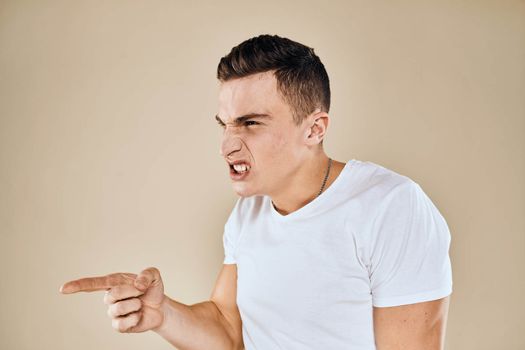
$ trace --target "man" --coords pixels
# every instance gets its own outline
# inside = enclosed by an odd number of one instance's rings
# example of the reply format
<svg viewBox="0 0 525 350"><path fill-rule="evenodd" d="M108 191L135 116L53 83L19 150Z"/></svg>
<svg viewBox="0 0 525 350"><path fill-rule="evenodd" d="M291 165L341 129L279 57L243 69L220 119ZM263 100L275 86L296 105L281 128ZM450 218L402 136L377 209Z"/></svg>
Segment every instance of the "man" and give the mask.
<svg viewBox="0 0 525 350"><path fill-rule="evenodd" d="M217 72L220 83L219 110L215 118L224 130L220 152L227 163L234 190L240 197L225 225L224 238L225 259L210 300L192 305L184 305L164 295L162 279L157 268L149 268L138 274L120 273L71 281L62 286L61 293L106 290L105 301L115 329L121 332L155 331L179 349L378 349L382 350L443 349L449 297L452 291L452 276L449 256L450 234L445 220L419 185L407 177L370 162L353 159L346 163L332 160L323 151L323 142L329 123L330 88L328 76L323 65L312 49L291 40L277 36L261 35L241 43L220 61Z"/></svg>

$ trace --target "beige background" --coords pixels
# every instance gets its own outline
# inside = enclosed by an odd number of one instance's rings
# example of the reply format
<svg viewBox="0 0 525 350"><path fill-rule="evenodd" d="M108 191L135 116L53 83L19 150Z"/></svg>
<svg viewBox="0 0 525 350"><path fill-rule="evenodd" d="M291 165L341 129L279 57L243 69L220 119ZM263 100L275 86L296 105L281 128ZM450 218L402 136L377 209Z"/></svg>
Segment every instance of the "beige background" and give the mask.
<svg viewBox="0 0 525 350"><path fill-rule="evenodd" d="M443 214L451 228L454 287L447 334L447 350L524 349L525 241L525 1L264 1L211 1L195 3L170 1L16 1L0 1L0 349L170 349L170 345L154 333L121 334L113 330L100 292L65 296L58 293L60 284L74 278L118 272L138 272L148 266L157 266L163 274L168 295L189 305L208 298L222 262L222 228L235 200L225 164L219 155L220 130L213 118L217 105L215 70L220 58L241 41L261 33L280 34L314 47L328 69L333 93L330 126L325 144L328 155L345 162L352 158L373 161L418 181Z"/></svg>

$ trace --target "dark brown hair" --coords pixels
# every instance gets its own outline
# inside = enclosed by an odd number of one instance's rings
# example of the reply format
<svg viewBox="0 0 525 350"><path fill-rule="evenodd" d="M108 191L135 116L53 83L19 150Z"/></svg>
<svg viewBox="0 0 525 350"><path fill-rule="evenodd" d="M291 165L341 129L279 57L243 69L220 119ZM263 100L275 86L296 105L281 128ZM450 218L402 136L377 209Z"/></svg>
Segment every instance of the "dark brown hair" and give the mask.
<svg viewBox="0 0 525 350"><path fill-rule="evenodd" d="M222 82L237 78L245 77L252 74L273 71L277 82L277 88L284 101L290 105L294 120L297 125L301 124L304 118L317 108L328 113L330 105L330 91L328 74L318 56L314 53L314 49L289 39L273 35L264 34L249 39L232 48L229 54L221 58L217 68L217 79Z"/></svg>

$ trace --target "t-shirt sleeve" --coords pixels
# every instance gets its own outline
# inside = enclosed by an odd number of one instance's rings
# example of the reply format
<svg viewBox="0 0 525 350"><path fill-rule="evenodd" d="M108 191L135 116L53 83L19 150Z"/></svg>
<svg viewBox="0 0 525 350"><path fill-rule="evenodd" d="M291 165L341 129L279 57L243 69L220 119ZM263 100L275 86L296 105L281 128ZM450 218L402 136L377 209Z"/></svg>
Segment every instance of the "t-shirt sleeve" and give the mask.
<svg viewBox="0 0 525 350"><path fill-rule="evenodd" d="M416 182L411 181L399 185L385 197L371 226L369 272L373 306L378 307L396 306L434 300L447 296L452 293L452 275L449 251L451 238L448 226L444 218L430 199Z"/></svg>
<svg viewBox="0 0 525 350"><path fill-rule="evenodd" d="M228 218L224 226L223 238L224 256L223 264L237 264L235 253L239 236L240 236L240 207L242 200L241 196L237 201Z"/></svg>

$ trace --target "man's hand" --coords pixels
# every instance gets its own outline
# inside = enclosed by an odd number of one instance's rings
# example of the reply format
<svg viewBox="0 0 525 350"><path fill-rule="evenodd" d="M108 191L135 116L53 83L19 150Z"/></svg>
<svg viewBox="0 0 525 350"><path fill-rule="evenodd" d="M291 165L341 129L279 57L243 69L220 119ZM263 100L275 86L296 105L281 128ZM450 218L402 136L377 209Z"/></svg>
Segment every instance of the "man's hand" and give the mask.
<svg viewBox="0 0 525 350"><path fill-rule="evenodd" d="M144 270L138 275L130 273L115 273L104 276L84 278L67 282L60 288L60 292L64 294L70 294L80 292L106 291L104 298L104 302L108 307L108 315L112 320L112 327L120 332L131 333L137 333L155 329L161 326L164 320L164 312L161 307L166 298L160 273L157 268L151 267Z"/></svg>

